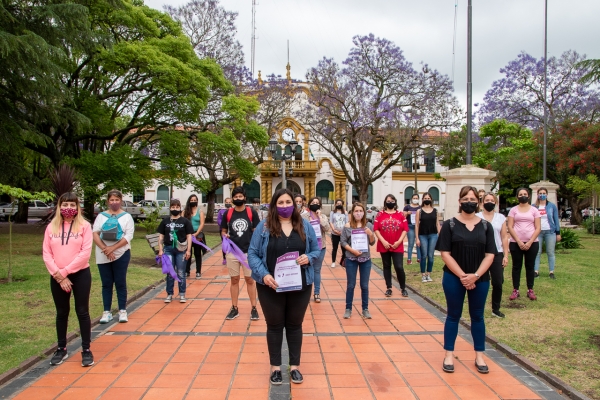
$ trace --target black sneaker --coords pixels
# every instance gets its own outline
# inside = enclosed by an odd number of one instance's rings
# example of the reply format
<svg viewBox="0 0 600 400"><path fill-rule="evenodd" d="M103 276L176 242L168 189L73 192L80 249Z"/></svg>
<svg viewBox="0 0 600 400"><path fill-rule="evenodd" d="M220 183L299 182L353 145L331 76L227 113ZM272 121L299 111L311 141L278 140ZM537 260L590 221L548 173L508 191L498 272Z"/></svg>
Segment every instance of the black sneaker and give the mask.
<svg viewBox="0 0 600 400"><path fill-rule="evenodd" d="M61 348L59 347L54 353L50 361L50 365L58 365L62 364L64 360L68 359L68 353L66 347L65 348Z"/></svg>
<svg viewBox="0 0 600 400"><path fill-rule="evenodd" d="M535 272L534 278L538 278L539 277L539 273L540 272L536 271Z"/></svg>
<svg viewBox="0 0 600 400"><path fill-rule="evenodd" d="M409 295L407 290L406 289L402 289L401 292L402 296L404 297L408 297Z"/></svg>
<svg viewBox="0 0 600 400"><path fill-rule="evenodd" d="M494 311L493 309L492 314L492 316L500 318L505 318L505 314L504 314L498 310L499 311Z"/></svg>
<svg viewBox="0 0 600 400"><path fill-rule="evenodd" d="M553 274L555 273L550 273L549 275L550 279L556 279L555 275Z"/></svg>
<svg viewBox="0 0 600 400"><path fill-rule="evenodd" d="M259 315L257 310L256 307L252 307L251 314L251 320L255 320L253 321L259 320Z"/></svg>
<svg viewBox="0 0 600 400"><path fill-rule="evenodd" d="M391 297L392 295L392 291L391 289L387 289L385 293L386 298L387 297Z"/></svg>
<svg viewBox="0 0 600 400"><path fill-rule="evenodd" d="M303 382L303 377L301 373L296 369L290 371L290 376L292 383L299 384Z"/></svg>
<svg viewBox="0 0 600 400"><path fill-rule="evenodd" d="M270 377L270 380L271 384L276 385L281 385L282 383L282 375L280 370L277 370L273 371Z"/></svg>
<svg viewBox="0 0 600 400"><path fill-rule="evenodd" d="M92 352L89 349L87 350L82 351L82 366L84 367L88 367L94 365L94 360Z"/></svg>
<svg viewBox="0 0 600 400"><path fill-rule="evenodd" d="M233 306L232 307L230 311L226 317L226 320L232 320L238 317L239 316L239 312L237 307Z"/></svg>
<svg viewBox="0 0 600 400"><path fill-rule="evenodd" d="M196 273L196 279L200 279L201 278L201 274L200 273Z"/></svg>

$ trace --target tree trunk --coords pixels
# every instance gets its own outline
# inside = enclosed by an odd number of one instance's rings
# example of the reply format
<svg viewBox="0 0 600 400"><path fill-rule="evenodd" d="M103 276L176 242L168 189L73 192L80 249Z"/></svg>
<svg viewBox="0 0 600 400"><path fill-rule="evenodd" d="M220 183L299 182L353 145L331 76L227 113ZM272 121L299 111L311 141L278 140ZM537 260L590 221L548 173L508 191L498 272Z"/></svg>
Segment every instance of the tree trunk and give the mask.
<svg viewBox="0 0 600 400"><path fill-rule="evenodd" d="M211 190L213 191L209 191L206 193L207 201L207 209L206 213L205 222L210 223L214 222L214 217L213 219L215 206L216 190Z"/></svg>
<svg viewBox="0 0 600 400"><path fill-rule="evenodd" d="M29 202L25 201L19 201L18 208L18 210L14 217L14 222L20 224L27 224L28 222L28 206Z"/></svg>
<svg viewBox="0 0 600 400"><path fill-rule="evenodd" d="M575 196L571 197L567 197L571 206L571 221L570 221L572 225L581 225L583 218L581 211L582 210L589 206L589 199L581 199Z"/></svg>

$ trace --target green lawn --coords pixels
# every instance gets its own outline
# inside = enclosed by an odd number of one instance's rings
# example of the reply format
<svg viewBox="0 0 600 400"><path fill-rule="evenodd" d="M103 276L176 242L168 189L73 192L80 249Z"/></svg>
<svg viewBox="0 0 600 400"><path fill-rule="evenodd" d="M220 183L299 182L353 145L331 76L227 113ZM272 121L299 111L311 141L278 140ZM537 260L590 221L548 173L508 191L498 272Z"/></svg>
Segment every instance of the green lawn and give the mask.
<svg viewBox="0 0 600 400"><path fill-rule="evenodd" d="M525 295L526 291L525 272L523 268L521 282L521 297L512 302L507 299L512 291L512 275L511 260L505 270L503 292L502 310L507 316L502 320L491 316L491 305L488 305L485 316L487 332L513 348L545 370L554 374L585 394L595 399L600 399L600 275L598 271L598 261L600 257L600 237L591 235L579 230L584 248L557 254L556 267L556 280L549 279L546 253L542 255L541 275L535 281L534 291L538 297L538 301L529 301ZM419 267L415 265L406 266L408 284L444 306L446 303L441 285L442 263L440 258L436 256L433 275L434 283L422 283ZM468 312L466 304L462 316L468 320Z"/></svg>
<svg viewBox="0 0 600 400"><path fill-rule="evenodd" d="M13 225L13 277L15 282L8 284L6 280L8 267L8 224L0 224L0 302L5 305L0 314L0 344L0 373L17 366L24 360L41 352L56 342L56 334L54 325L55 311L49 288L49 276L42 259L43 229L31 224L25 226ZM144 237L145 231L138 229L132 242L132 258L128 272L128 292L132 294L163 278L161 270L154 265L154 256ZM90 303L90 311L92 320L102 314L101 285L93 251L90 262L93 282ZM69 326L69 333L79 328L72 304ZM207 234L208 245L212 247L221 242L217 234ZM116 294L113 298L113 306L116 307Z"/></svg>

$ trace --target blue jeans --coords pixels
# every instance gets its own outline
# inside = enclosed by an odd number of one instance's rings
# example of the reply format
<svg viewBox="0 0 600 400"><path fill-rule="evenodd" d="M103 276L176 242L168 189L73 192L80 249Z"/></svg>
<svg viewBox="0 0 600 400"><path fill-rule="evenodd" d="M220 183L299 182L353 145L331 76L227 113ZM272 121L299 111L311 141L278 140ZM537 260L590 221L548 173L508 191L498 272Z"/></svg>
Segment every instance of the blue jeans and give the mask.
<svg viewBox="0 0 600 400"><path fill-rule="evenodd" d="M412 253L413 247L415 244L416 235L415 234L415 229L414 225L409 225L409 229L407 233L408 239L407 260L411 260L412 258ZM421 254L420 247L416 245L417 260L421 260Z"/></svg>
<svg viewBox="0 0 600 400"><path fill-rule="evenodd" d="M364 262L360 263L356 260L345 259L345 267L347 278L346 301L346 309L352 309L353 298L355 286L356 286L357 272L360 272L360 281L362 304L362 310L368 310L369 280L371 268L371 261L370 259Z"/></svg>
<svg viewBox="0 0 600 400"><path fill-rule="evenodd" d="M315 260L313 264L314 272L314 294L316 295L320 294L321 276L321 271L326 251L325 247L321 251L320 256Z"/></svg>
<svg viewBox="0 0 600 400"><path fill-rule="evenodd" d="M543 243L546 242L546 251L548 259L549 268L549 272L553 274L555 267L555 261L556 233L551 230L542 230L538 237L539 243L539 247L538 252L536 257L534 270L539 271Z"/></svg>
<svg viewBox="0 0 600 400"><path fill-rule="evenodd" d="M448 315L445 322L444 331L444 349L448 351L454 351L455 342L458 332L458 327L462 312L464 303L465 291L468 297L469 314L471 319L471 332L474 344L474 351L485 351L485 332L484 311L487 295L489 290L490 282L477 282L475 288L471 290L466 290L457 276L452 273L444 272L443 277L442 284L446 299Z"/></svg>
<svg viewBox="0 0 600 400"><path fill-rule="evenodd" d="M435 248L438 237L437 233L426 235L419 235L419 239L421 247L421 260L420 265L421 269L421 273L432 272L434 257Z"/></svg>
<svg viewBox="0 0 600 400"><path fill-rule="evenodd" d="M179 251L171 246L165 246L164 253L171 258L171 262L180 281L178 282L179 294L184 295L186 291L186 275L185 271L186 267L186 260L184 259L185 251ZM175 280L167 273L166 282L166 287L167 295L174 295L174 284Z"/></svg>
<svg viewBox="0 0 600 400"><path fill-rule="evenodd" d="M126 310L127 294L127 287L126 280L128 265L130 261L131 252L128 249L121 257L111 262L98 265L99 272L102 284L102 295L104 311L110 311L112 307L113 284L116 290L119 310Z"/></svg>

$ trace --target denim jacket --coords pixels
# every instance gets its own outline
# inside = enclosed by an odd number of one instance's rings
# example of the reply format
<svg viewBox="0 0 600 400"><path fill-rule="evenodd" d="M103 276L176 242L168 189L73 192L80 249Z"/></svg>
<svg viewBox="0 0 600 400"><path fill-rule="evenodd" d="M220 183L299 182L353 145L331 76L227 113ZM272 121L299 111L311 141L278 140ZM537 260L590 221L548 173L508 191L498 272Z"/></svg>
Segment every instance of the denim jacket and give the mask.
<svg viewBox="0 0 600 400"><path fill-rule="evenodd" d="M258 224L253 233L248 252L248 263L252 271L251 277L258 283L264 285L263 278L270 273L267 266L267 251L270 234L269 230L265 227L266 219ZM309 260L309 264L302 266L305 271L307 285L313 284L314 279L314 273L313 262L319 258L321 251L319 247L315 232L311 225L303 221L303 227L307 240L305 253Z"/></svg>
<svg viewBox="0 0 600 400"><path fill-rule="evenodd" d="M555 232L558 235L560 235L560 218L558 208L551 202L547 201L546 206L546 213L550 227L550 230ZM534 203L533 205L534 207L539 208Z"/></svg>

